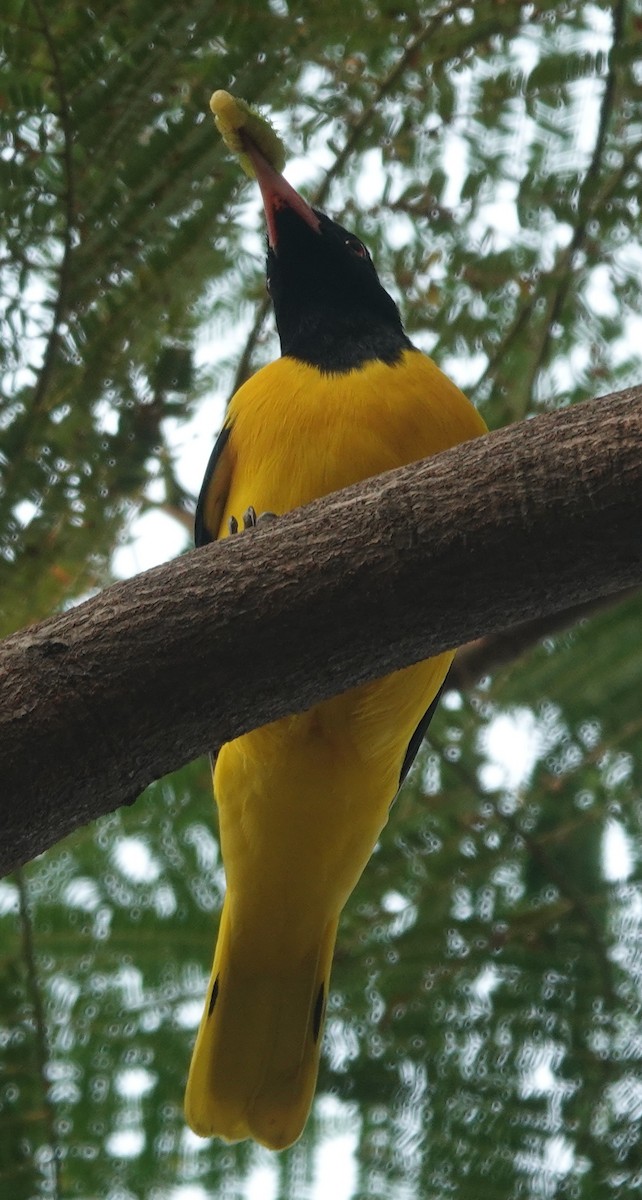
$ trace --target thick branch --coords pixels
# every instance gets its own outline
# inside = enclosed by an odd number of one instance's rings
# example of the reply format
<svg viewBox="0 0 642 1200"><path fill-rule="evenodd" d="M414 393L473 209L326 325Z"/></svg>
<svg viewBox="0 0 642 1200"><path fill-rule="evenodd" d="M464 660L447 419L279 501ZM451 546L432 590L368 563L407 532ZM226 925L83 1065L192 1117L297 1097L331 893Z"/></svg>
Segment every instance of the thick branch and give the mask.
<svg viewBox="0 0 642 1200"><path fill-rule="evenodd" d="M108 590L90 601L6 640L0 648L0 771L3 821L0 866L6 872L81 824L134 798L154 779L238 734L441 650L642 582L642 387L531 420L324 499L257 530L189 554Z"/></svg>

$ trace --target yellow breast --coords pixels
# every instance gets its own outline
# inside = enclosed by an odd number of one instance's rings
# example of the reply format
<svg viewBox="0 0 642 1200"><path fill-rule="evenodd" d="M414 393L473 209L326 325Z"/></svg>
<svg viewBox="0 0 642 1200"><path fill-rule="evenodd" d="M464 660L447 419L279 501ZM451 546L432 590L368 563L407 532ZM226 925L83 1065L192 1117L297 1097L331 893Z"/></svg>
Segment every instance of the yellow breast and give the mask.
<svg viewBox="0 0 642 1200"><path fill-rule="evenodd" d="M231 481L219 536L226 536L229 515L239 518L250 504L258 511L284 512L373 475L428 456L485 432L484 422L460 390L426 356L416 351L406 351L395 367L376 360L357 370L340 374L326 374L286 356L260 370L235 394L225 422L230 425Z"/></svg>

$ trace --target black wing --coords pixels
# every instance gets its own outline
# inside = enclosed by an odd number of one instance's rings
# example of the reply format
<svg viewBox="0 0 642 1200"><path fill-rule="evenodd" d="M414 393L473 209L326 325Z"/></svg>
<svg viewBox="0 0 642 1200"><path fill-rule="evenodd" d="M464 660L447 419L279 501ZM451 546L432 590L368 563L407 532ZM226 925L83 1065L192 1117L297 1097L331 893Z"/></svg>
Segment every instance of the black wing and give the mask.
<svg viewBox="0 0 642 1200"><path fill-rule="evenodd" d="M231 426L226 424L222 428L216 441L209 460L201 487L195 514L195 545L199 547L217 539L219 532L221 518L229 491L229 487L232 471L232 460L229 445Z"/></svg>
<svg viewBox="0 0 642 1200"><path fill-rule="evenodd" d="M431 720L435 712L441 696L446 684L445 680L426 712L421 719L410 740L402 766L399 779L399 789L403 783L413 763L428 729Z"/></svg>

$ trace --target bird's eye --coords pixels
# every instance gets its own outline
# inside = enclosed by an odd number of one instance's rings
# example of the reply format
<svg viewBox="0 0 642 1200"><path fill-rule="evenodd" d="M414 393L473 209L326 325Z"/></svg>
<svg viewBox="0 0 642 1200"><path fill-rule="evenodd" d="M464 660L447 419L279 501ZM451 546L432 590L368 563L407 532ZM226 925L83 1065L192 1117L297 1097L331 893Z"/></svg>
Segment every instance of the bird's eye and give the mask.
<svg viewBox="0 0 642 1200"><path fill-rule="evenodd" d="M346 239L346 243L356 256L362 258L368 258L368 252L365 246L358 239L354 238L352 239Z"/></svg>

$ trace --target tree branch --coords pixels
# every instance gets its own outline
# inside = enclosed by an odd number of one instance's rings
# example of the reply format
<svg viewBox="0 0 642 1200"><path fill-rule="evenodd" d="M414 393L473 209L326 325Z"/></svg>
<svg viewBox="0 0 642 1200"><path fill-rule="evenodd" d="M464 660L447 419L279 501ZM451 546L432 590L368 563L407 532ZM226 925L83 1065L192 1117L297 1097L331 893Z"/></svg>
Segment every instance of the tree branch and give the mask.
<svg viewBox="0 0 642 1200"><path fill-rule="evenodd" d="M620 592L596 597L579 604L509 628L466 644L459 649L448 676L448 687L462 691L472 688L482 677L518 660L546 637L551 637L570 628L582 619L588 619L606 609L614 607L625 600L639 593L639 588L632 587Z"/></svg>
<svg viewBox="0 0 642 1200"><path fill-rule="evenodd" d="M133 799L154 779L241 733L449 647L642 583L642 386L507 428L431 459L367 481L282 517L278 522L197 551L109 589L86 603L7 639L0 647L0 776L3 788L0 870L9 871L84 822Z"/></svg>

